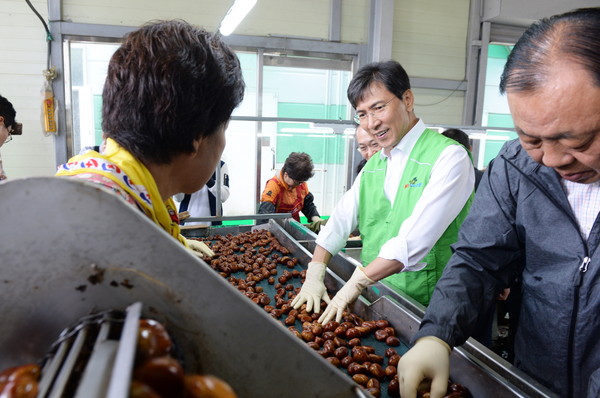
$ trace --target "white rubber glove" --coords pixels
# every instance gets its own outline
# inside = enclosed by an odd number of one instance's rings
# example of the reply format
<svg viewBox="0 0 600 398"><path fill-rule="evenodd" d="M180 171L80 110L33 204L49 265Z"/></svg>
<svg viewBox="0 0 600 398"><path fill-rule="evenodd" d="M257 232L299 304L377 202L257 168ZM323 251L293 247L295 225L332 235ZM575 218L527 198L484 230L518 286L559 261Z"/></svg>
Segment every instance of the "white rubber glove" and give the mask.
<svg viewBox="0 0 600 398"><path fill-rule="evenodd" d="M318 320L318 322L324 325L330 321L335 317L336 322L340 322L344 311L349 303L353 302L360 295L364 288L368 287L375 282L364 273L362 266L357 266L350 279L346 283L338 292L334 297Z"/></svg>
<svg viewBox="0 0 600 398"><path fill-rule="evenodd" d="M330 301L326 288L323 282L326 268L326 264L322 262L309 262L304 283L301 289L290 305L296 309L306 302L306 311L309 312L313 311L316 313L320 313L320 301L323 300L329 304Z"/></svg>
<svg viewBox="0 0 600 398"><path fill-rule="evenodd" d="M198 255L202 258L206 258L213 257L215 254L204 242L196 240L186 238L186 243L187 241L188 246L194 253Z"/></svg>
<svg viewBox="0 0 600 398"><path fill-rule="evenodd" d="M404 398L415 398L417 394L417 389L422 381L426 379L431 380L430 398L441 398L445 396L447 391L449 375L449 358L451 350L447 343L437 337L431 336L427 336L417 340L414 346L402 356L398 365L398 375L400 387L400 395Z"/></svg>

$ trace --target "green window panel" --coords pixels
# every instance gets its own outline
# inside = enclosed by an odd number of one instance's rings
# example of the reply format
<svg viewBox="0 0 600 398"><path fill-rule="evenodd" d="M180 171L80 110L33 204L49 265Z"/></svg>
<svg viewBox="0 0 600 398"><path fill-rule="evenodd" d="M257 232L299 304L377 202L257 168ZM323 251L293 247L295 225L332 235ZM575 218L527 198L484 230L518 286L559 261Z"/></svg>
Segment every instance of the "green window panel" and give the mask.
<svg viewBox="0 0 600 398"><path fill-rule="evenodd" d="M308 118L323 119L343 120L347 118L347 105L335 105L313 104L292 103L280 102L278 104L278 117Z"/></svg>
<svg viewBox="0 0 600 398"><path fill-rule="evenodd" d="M509 54L512 50L513 46L494 44L490 44L488 47L488 58L495 58L502 59L506 60Z"/></svg>
<svg viewBox="0 0 600 398"><path fill-rule="evenodd" d="M286 135L277 137L276 150L276 162L283 163L291 152L305 152L309 154L315 164L344 164L344 137L338 135L310 136L310 134L300 133L282 133ZM309 128L308 123L299 128Z"/></svg>
<svg viewBox="0 0 600 398"><path fill-rule="evenodd" d="M512 118L513 117L509 114L488 113L488 126L499 127L514 128L514 124Z"/></svg>
<svg viewBox="0 0 600 398"><path fill-rule="evenodd" d="M504 114L490 113L488 116L488 125L498 127L514 128L514 123L510 114ZM506 141L490 141L486 141L484 161L486 165L494 158L495 158L503 145ZM514 131L500 131L488 130L487 135L490 136L508 136L510 141L511 140L519 137Z"/></svg>
<svg viewBox="0 0 600 398"><path fill-rule="evenodd" d="M278 163L283 163L287 157L291 152L307 152L312 158L314 163L323 164L344 164L344 148L345 144L343 136L338 135L326 135L319 137L315 137L318 133L313 134L307 133L294 133L284 132L283 129L310 129L310 123L296 122L277 122L277 128L276 159ZM280 102L278 105L278 117L326 119L340 120L346 118L347 106L341 105L305 104Z"/></svg>

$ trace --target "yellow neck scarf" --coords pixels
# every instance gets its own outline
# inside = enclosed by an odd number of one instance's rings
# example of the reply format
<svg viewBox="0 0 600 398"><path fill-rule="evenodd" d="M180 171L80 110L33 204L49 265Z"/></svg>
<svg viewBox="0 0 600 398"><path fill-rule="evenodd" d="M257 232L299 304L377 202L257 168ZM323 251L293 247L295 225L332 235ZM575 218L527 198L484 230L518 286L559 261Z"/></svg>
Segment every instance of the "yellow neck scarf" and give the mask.
<svg viewBox="0 0 600 398"><path fill-rule="evenodd" d="M71 176L84 173L95 173L110 179L117 184L133 198L148 217L166 231L181 242L187 247L186 239L180 234L179 220L174 201L170 198L163 202L154 178L145 165L131 155L128 151L121 147L111 138L107 139L105 152L101 154L95 151L88 151L83 154L72 157L69 161L58 168L56 176Z"/></svg>

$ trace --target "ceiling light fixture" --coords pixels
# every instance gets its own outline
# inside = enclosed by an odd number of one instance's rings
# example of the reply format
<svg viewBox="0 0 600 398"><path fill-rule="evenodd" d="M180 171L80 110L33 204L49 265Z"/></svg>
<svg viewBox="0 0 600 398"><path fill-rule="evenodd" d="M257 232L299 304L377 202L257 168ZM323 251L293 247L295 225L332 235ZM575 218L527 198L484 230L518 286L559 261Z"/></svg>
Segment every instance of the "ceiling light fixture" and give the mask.
<svg viewBox="0 0 600 398"><path fill-rule="evenodd" d="M246 16L254 6L258 0L235 0L234 4L230 8L225 16L222 21L219 30L223 36L227 36L231 34L239 24Z"/></svg>

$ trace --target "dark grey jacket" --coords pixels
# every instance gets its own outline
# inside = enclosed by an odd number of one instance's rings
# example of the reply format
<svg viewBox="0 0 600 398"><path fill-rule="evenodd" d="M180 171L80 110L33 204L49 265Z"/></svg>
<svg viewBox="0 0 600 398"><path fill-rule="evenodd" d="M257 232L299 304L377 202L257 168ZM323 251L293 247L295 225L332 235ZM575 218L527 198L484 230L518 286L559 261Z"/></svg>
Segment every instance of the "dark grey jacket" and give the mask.
<svg viewBox="0 0 600 398"><path fill-rule="evenodd" d="M507 143L490 166L480 185L469 214L462 226L458 241L453 247L455 251L438 283L420 329L413 341L422 336L434 335L454 346L465 343L479 314L493 303L499 291L510 284L515 275L520 275L522 282L520 315L515 344L515 365L563 397L585 397L591 373L600 368L600 260L596 250L599 241L600 225L597 218L587 242L582 236L556 172L533 161L516 140Z"/></svg>

